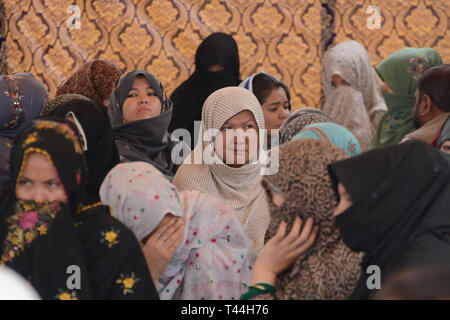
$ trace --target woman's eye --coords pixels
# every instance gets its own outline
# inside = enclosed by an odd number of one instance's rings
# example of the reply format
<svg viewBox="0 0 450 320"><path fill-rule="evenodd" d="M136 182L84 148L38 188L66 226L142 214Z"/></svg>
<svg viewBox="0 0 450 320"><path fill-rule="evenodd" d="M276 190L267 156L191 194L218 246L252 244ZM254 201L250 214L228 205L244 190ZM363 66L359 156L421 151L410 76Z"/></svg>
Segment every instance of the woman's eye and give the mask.
<svg viewBox="0 0 450 320"><path fill-rule="evenodd" d="M19 181L19 185L29 185L32 183L28 180L22 179L24 180L21 180Z"/></svg>
<svg viewBox="0 0 450 320"><path fill-rule="evenodd" d="M127 98L134 97L138 96L134 93L131 94L128 94Z"/></svg>
<svg viewBox="0 0 450 320"><path fill-rule="evenodd" d="M150 92L146 94L149 96L157 96L157 94L153 92Z"/></svg>
<svg viewBox="0 0 450 320"><path fill-rule="evenodd" d="M59 186L60 185L56 182L52 182L54 181L50 182L47 183L49 187L54 188Z"/></svg>

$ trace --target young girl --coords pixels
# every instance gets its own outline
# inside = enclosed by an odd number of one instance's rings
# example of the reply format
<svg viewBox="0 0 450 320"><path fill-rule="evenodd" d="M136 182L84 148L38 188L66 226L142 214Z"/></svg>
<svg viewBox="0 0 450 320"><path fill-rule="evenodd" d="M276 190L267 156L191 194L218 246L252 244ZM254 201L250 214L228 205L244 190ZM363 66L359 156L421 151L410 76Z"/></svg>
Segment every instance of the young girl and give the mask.
<svg viewBox="0 0 450 320"><path fill-rule="evenodd" d="M161 83L156 77L144 70L135 70L129 72L117 80L116 84L111 94L110 104L108 108L108 114L111 120L116 141L122 162L135 161L145 161L157 167L170 181L179 167L172 156L172 150L179 141L173 139L168 132L168 128L172 115L172 103L165 94Z"/></svg>

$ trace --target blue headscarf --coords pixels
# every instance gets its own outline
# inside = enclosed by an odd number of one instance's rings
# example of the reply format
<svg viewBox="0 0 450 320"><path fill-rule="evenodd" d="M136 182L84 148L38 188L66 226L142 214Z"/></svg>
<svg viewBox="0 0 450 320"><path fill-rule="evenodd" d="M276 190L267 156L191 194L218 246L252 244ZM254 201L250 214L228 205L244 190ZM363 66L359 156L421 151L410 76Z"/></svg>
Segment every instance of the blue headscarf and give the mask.
<svg viewBox="0 0 450 320"><path fill-rule="evenodd" d="M42 83L29 73L19 73L17 74L0 76L0 104L1 108L0 117L0 136L10 138L14 138L23 126L32 120L38 117L43 109L48 96L47 91Z"/></svg>
<svg viewBox="0 0 450 320"><path fill-rule="evenodd" d="M300 132L293 137L291 141L302 139L317 139L325 141L329 140L328 141L337 147L342 149L351 156L355 156L361 153L360 145L357 139L349 130L342 126L337 124L328 122L320 123L311 124L307 126Z"/></svg>
<svg viewBox="0 0 450 320"><path fill-rule="evenodd" d="M14 139L23 126L39 116L45 105L48 95L47 91L42 83L29 73L20 73L9 75L0 75L0 187L5 183L9 176L9 158Z"/></svg>

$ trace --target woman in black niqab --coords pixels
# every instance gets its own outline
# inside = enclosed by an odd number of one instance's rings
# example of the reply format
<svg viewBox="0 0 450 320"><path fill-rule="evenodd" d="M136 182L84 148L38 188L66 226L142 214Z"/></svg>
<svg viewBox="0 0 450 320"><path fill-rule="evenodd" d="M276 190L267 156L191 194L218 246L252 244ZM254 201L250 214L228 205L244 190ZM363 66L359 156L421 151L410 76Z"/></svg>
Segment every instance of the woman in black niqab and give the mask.
<svg viewBox="0 0 450 320"><path fill-rule="evenodd" d="M189 131L191 136L191 149L197 144L194 135L194 121L201 121L201 115L204 101L210 94L219 89L230 86L238 86L241 81L239 71L240 66L238 48L236 42L231 36L224 33L213 33L204 40L197 49L195 57L195 72L173 92L171 99L174 105L172 119L169 128L169 133L177 129L185 129Z"/></svg>
<svg viewBox="0 0 450 320"><path fill-rule="evenodd" d="M374 265L379 267L381 272L381 286L388 275L408 267L430 263L450 266L450 164L441 152L420 141L411 141L399 145L391 146L367 152L359 156L331 164L329 167L330 175L336 187L341 182L350 196L353 204L342 213L336 216L336 221L344 241L352 250L366 252L362 264L362 274L359 282L350 299L367 299L372 293L366 282L373 273L367 273L368 267Z"/></svg>

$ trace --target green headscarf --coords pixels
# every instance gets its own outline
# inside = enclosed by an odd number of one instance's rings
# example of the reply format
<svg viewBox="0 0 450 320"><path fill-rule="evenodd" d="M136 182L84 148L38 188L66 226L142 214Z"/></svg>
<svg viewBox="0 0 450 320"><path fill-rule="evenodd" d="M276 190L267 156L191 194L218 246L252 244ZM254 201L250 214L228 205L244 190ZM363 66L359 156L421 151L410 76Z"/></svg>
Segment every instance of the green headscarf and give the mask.
<svg viewBox="0 0 450 320"><path fill-rule="evenodd" d="M392 94L382 91L388 110L383 116L380 121L374 136L369 146L370 149L399 143L405 135L415 130L413 122L415 101L414 95L416 88L416 77L428 66L433 65L442 64L442 60L439 54L433 48L405 48L392 54L377 65L375 69L381 78L392 90L394 94Z"/></svg>

